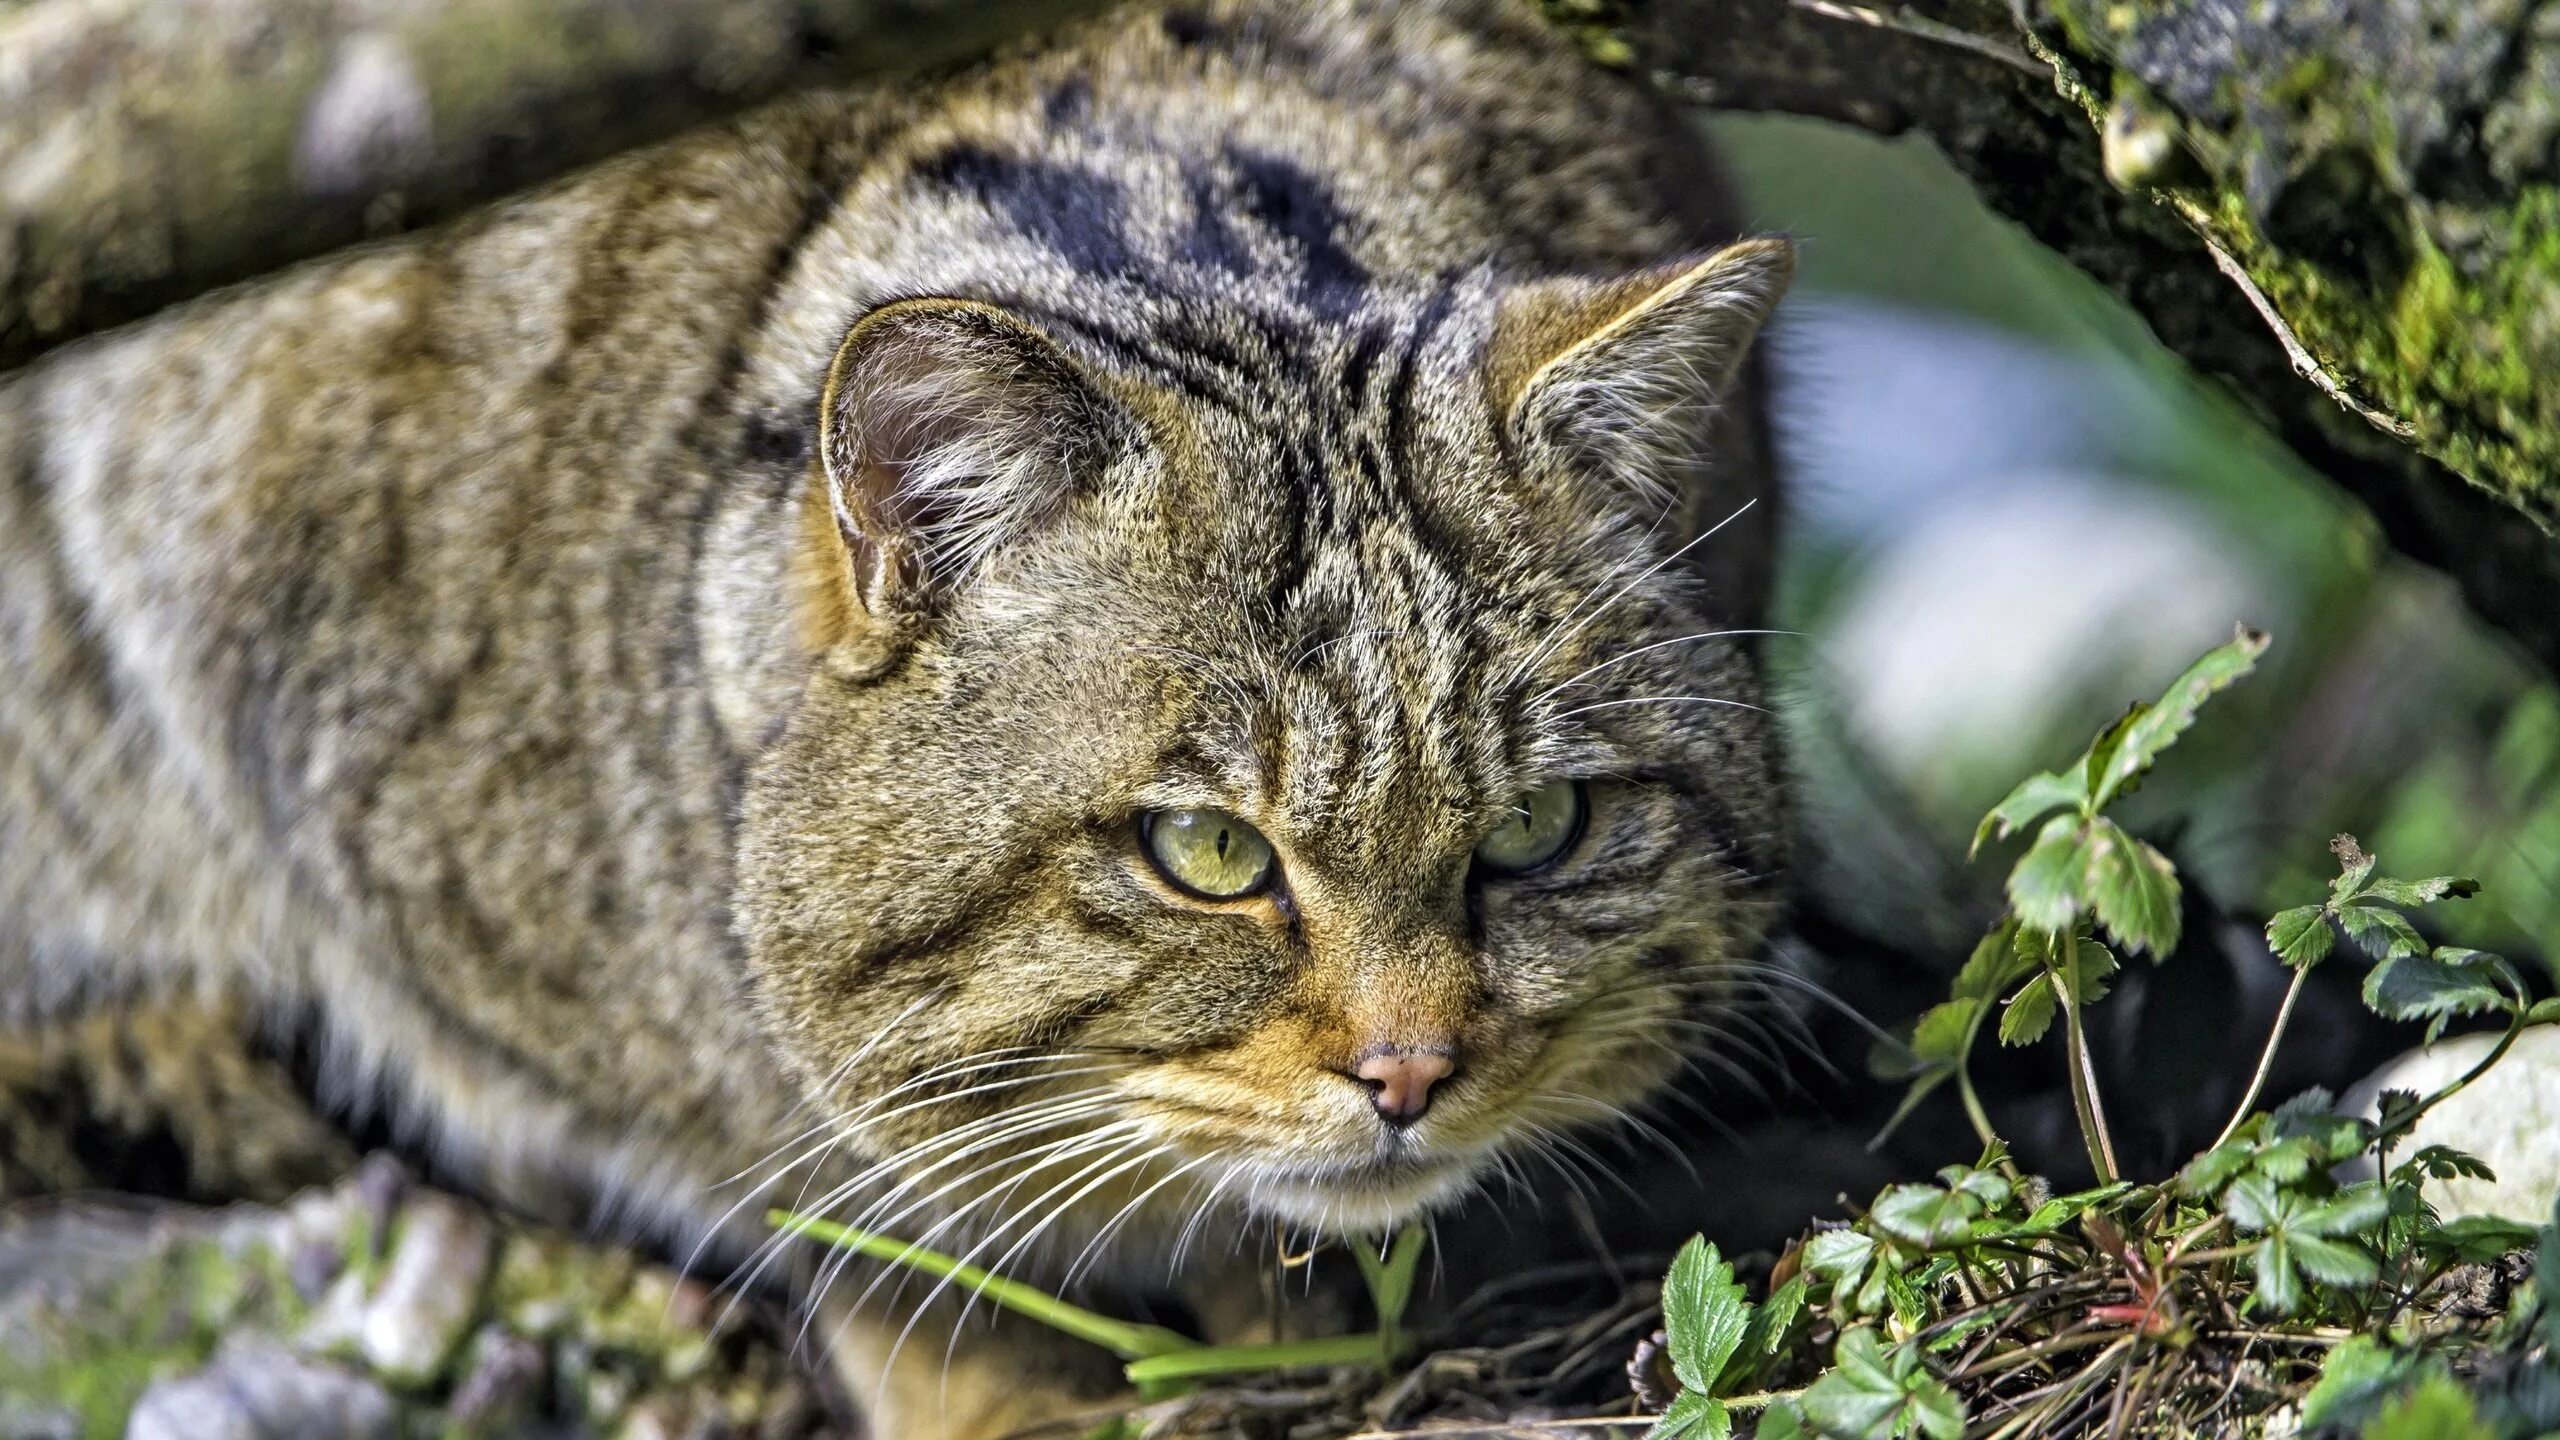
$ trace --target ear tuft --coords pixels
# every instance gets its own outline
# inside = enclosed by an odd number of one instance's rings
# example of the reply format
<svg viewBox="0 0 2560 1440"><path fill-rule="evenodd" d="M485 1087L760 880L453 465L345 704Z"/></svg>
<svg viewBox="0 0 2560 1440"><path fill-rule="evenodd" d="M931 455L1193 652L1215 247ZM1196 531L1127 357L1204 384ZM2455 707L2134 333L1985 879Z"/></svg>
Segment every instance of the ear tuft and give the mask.
<svg viewBox="0 0 2560 1440"><path fill-rule="evenodd" d="M1699 259L1654 268L1618 280L1556 279L1523 286L1503 298L1486 361L1486 377L1494 407L1516 444L1559 446L1654 509L1676 504L1705 452L1708 424L1794 273L1794 247L1782 239L1738 241Z"/></svg>
<svg viewBox="0 0 2560 1440"><path fill-rule="evenodd" d="M964 299L918 299L881 306L856 323L838 349L820 398L818 449L825 507L803 538L815 570L830 572L838 593L808 596L803 608L824 642L859 611L881 619L918 616L973 579L1014 539L1050 521L1102 463L1111 433L1105 403L1074 362L1044 333L997 307Z"/></svg>

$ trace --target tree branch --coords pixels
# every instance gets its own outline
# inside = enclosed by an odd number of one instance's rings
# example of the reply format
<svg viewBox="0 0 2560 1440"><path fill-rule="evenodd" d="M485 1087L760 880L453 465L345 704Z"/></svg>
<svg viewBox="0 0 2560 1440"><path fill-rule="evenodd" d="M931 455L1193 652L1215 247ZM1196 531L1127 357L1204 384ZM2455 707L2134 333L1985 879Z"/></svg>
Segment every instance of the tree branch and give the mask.
<svg viewBox="0 0 2560 1440"><path fill-rule="evenodd" d="M364 0L30 0L0 7L0 347L1 372L58 343L354 241L397 233L790 91L859 75L942 62L1091 2L1087 0L465 0L386 5Z"/></svg>

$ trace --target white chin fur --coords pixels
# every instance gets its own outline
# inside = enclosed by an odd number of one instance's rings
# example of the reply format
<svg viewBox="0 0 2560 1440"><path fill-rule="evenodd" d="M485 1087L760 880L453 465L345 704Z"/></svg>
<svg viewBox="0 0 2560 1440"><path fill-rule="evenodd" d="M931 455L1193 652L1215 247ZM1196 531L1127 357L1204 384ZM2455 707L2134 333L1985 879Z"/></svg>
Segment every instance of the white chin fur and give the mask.
<svg viewBox="0 0 2560 1440"><path fill-rule="evenodd" d="M1454 1203L1473 1187L1481 1165L1455 1161L1389 1184L1335 1184L1313 1179L1282 1175L1255 1176L1244 1189L1247 1207L1259 1214L1327 1235L1379 1234L1423 1213Z"/></svg>

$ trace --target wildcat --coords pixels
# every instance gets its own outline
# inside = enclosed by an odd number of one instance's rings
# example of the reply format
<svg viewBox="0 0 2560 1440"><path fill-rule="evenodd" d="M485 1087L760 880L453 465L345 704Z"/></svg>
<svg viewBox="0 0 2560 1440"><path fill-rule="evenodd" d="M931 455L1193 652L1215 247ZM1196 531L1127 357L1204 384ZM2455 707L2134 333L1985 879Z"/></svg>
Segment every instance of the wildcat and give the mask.
<svg viewBox="0 0 2560 1440"><path fill-rule="evenodd" d="M1785 244L1736 239L1710 159L1674 115L1578 58L1524 3L1294 0L1127 8L949 76L793 101L410 238L324 260L56 355L0 389L0 1024L31 1027L146 998L316 1009L335 1090L389 1106L408 1134L504 1195L562 1185L685 1234L789 1200L1054 1280L1080 1263L1161 1275L1192 1233L1263 1219L1363 1232L1454 1200L1535 1135L1610 1119L1673 1080L1768 920L1785 827L1749 639L1766 584L1769 465L1750 345L1791 274ZM1110 1389L1109 1366L1021 1326L968 1327L901 1350L907 1308L871 1304L831 1328L884 1436L995 1434Z"/></svg>

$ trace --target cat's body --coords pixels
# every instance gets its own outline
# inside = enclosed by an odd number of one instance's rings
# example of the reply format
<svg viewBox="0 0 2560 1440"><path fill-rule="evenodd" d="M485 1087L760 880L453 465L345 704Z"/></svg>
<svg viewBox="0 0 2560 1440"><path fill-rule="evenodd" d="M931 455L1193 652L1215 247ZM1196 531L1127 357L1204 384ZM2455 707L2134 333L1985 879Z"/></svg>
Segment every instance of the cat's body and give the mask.
<svg viewBox="0 0 2560 1440"><path fill-rule="evenodd" d="M1337 3L1131 11L948 81L808 99L598 170L418 239L351 253L80 347L0 385L0 1020L23 1027L121 1000L203 992L319 1010L339 1086L381 1097L421 1137L502 1190L566 1181L630 1212L699 1223L737 1196L709 1188L829 1113L877 1125L818 1159L838 1168L1063 1089L1000 1090L1006 1057L1110 1057L1119 1104L1271 1110L1319 1132L1374 1053L1438 1054L1469 1161L1410 1184L1290 1168L1371 1144L1358 1133L1207 1139L1152 1118L1142 1146L1053 1152L1078 1185L1063 1254L1161 1177L1159 1197L1370 1222L1458 1188L1517 1117L1469 1117L1470 1096L1539 1083L1554 1016L1655 973L1682 1004L1758 930L1779 827L1767 745L1739 641L1672 642L1585 685L1575 671L1757 606L1766 505L1722 532L1703 591L1653 563L1763 491L1756 401L1726 381L1781 280L1758 251L1705 282L1660 267L1729 237L1696 142L1629 87L1589 70L1524 7ZM1534 912L1540 879L1483 899L1466 856L1518 784L1626 771L1637 800L1592 800L1586 851L1609 880ZM1291 888L1199 906L1126 865L1128 816L1215 803L1272 832ZM1570 496L1505 417L1614 412L1591 447L1723 403L1722 457L1693 473L1615 476ZM1611 395L1556 367L1651 305L1709 305L1721 284L1736 331ZM983 1198L953 1244L1049 1187L911 1189L907 1230ZM975 1064L989 1094L893 1125L896 1083L953 1089ZM900 1434L991 1425L1001 1407L902 1417ZM946 449L975 464L957 487L909 502ZM1627 1078L1581 1090L1649 1089L1660 1062L1601 1056ZM1256 1168L1171 1169L1228 1144L1254 1148Z"/></svg>

